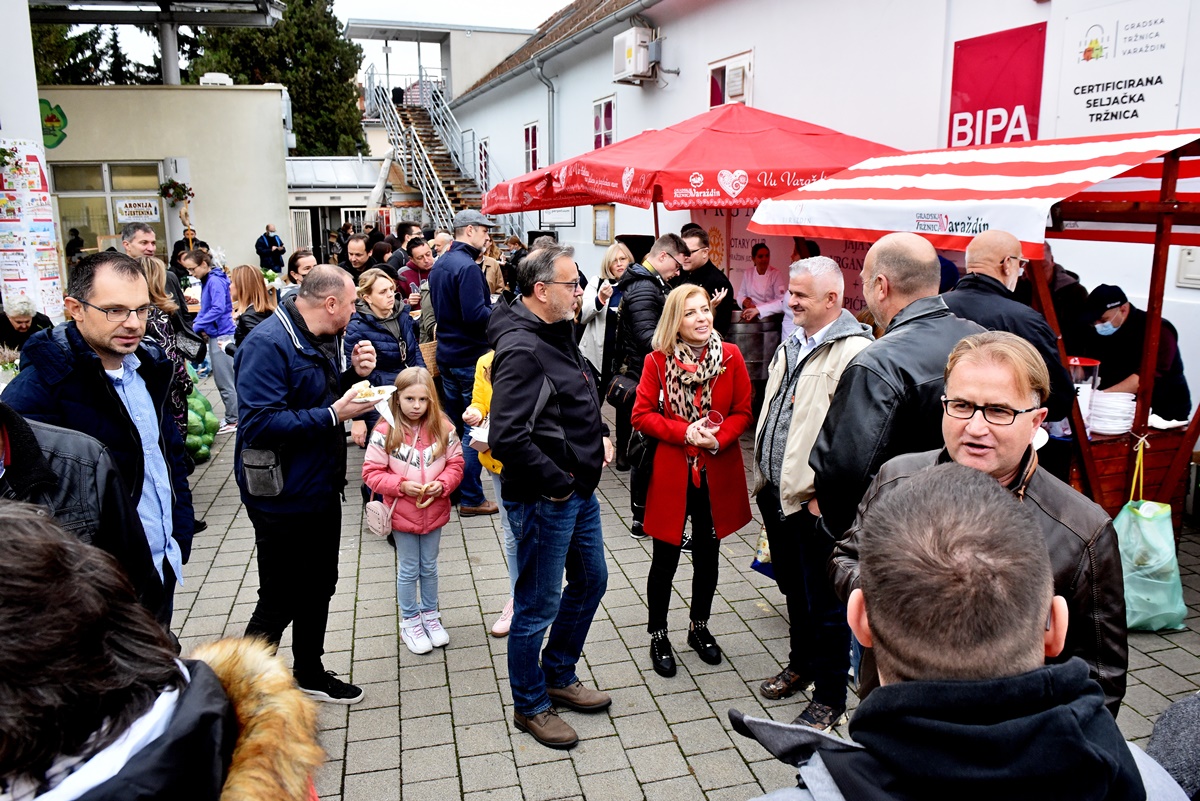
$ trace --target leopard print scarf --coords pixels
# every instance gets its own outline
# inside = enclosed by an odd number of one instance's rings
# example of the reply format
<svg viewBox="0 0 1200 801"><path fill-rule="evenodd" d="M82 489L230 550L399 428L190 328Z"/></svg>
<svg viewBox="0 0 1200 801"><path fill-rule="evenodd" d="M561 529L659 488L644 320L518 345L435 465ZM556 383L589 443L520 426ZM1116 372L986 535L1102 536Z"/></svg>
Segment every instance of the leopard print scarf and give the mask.
<svg viewBox="0 0 1200 801"><path fill-rule="evenodd" d="M701 360L697 361L690 346L677 337L673 355L666 360L666 393L672 412L690 423L700 419L710 412L714 380L724 369L722 365L722 342L719 335L713 330Z"/></svg>

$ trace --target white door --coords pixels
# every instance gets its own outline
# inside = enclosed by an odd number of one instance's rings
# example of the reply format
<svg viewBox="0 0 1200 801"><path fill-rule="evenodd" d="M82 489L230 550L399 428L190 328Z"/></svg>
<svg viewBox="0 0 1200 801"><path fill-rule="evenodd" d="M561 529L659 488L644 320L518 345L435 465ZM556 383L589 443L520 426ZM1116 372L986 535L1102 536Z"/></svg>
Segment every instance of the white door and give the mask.
<svg viewBox="0 0 1200 801"><path fill-rule="evenodd" d="M311 249L313 245L311 227L311 212L307 209L291 209L291 249L307 248Z"/></svg>

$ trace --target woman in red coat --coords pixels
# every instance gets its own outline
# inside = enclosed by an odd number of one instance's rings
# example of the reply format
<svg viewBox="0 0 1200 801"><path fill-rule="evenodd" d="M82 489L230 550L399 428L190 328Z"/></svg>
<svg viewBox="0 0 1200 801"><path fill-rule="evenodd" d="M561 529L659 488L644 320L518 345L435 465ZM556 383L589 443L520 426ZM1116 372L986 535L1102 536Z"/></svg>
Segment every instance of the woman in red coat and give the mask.
<svg viewBox="0 0 1200 801"><path fill-rule="evenodd" d="M643 530L654 538L652 562L647 580L652 665L657 673L669 677L677 671L667 632L667 614L674 575L679 561L686 518L692 519L693 580L688 644L709 664L721 663L721 650L706 627L717 582L719 541L752 520L739 438L751 423L751 385L743 357L736 346L722 342L714 328L709 296L702 287L687 284L670 292L653 338L653 351L646 357L632 414L632 427L657 440ZM721 488L710 495L711 486Z"/></svg>

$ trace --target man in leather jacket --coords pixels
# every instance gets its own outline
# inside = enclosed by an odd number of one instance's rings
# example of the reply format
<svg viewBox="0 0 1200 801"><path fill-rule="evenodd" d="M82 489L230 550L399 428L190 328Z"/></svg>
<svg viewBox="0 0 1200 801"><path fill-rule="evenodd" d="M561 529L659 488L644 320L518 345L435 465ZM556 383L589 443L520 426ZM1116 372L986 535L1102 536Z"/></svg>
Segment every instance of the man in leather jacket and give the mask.
<svg viewBox="0 0 1200 801"><path fill-rule="evenodd" d="M162 602L163 588L153 564L150 550L132 498L123 485L113 457L99 441L83 433L51 425L27 421L8 405L0 403L0 498L34 504L47 510L59 526L85 543L98 547L112 555L125 571L142 604L154 613Z"/></svg>
<svg viewBox="0 0 1200 801"><path fill-rule="evenodd" d="M867 252L862 272L863 295L877 323L886 328L884 336L859 353L844 370L808 462L815 472L815 495L820 498L821 526L827 537L837 540L850 526L861 498L881 465L895 456L939 447L942 443L940 398L946 357L961 338L984 330L981 326L954 316L938 295L941 269L935 249L928 241L913 233L892 233L880 239Z"/></svg>
<svg viewBox="0 0 1200 801"><path fill-rule="evenodd" d="M986 472L1012 492L1037 519L1048 549L1054 577L1054 592L1066 599L1070 622L1062 655L1047 662L1060 663L1076 655L1087 663L1091 677L1103 688L1106 706L1115 717L1125 692L1128 653L1122 569L1116 535L1109 517L1098 505L1039 467L1031 438L1045 418L1050 379L1040 355L1026 340L1006 332L988 332L963 339L950 355L945 372L944 416L941 422L946 448L896 457L883 465L865 495L853 527L837 543L830 561L830 573L839 596L846 600L859 583L858 553L862 519L882 496L905 484L914 473L933 464L951 461ZM864 676L859 687L874 687L873 676Z"/></svg>

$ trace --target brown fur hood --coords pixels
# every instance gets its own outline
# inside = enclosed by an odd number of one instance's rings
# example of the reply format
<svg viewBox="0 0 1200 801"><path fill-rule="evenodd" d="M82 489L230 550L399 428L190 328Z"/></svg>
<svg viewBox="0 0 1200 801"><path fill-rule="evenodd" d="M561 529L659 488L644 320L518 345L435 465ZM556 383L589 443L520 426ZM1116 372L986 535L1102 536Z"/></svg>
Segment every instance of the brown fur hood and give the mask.
<svg viewBox="0 0 1200 801"><path fill-rule="evenodd" d="M317 718L315 704L297 688L290 671L262 640L230 638L202 645L190 657L205 662L217 676L235 710L240 729L227 777L220 797L221 801L305 801L310 798L311 778L325 756L317 741Z"/></svg>

